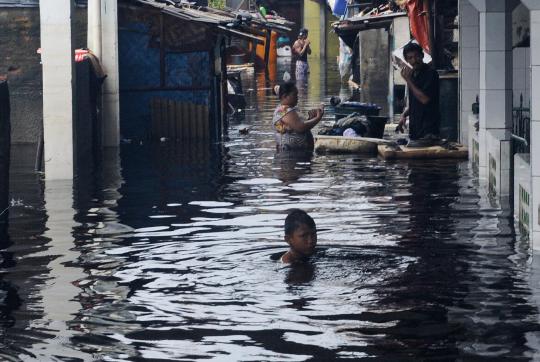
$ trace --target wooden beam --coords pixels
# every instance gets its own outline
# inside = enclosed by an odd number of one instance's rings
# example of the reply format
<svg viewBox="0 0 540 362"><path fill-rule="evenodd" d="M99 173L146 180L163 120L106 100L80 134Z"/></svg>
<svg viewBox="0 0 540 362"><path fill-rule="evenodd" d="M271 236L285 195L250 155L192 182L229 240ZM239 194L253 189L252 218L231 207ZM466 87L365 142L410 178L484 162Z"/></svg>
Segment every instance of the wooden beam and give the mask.
<svg viewBox="0 0 540 362"><path fill-rule="evenodd" d="M264 57L265 69L266 76L268 77L269 73L269 61L270 53L269 55L270 50L271 36L272 30L268 29L267 30L265 44L265 53Z"/></svg>

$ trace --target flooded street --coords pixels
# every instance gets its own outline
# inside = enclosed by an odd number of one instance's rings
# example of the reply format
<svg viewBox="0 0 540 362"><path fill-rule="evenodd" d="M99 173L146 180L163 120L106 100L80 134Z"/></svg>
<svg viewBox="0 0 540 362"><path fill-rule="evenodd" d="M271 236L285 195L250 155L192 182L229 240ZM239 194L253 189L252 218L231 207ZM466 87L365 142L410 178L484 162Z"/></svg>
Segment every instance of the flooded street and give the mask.
<svg viewBox="0 0 540 362"><path fill-rule="evenodd" d="M229 361L382 360L388 361L451 360L493 361L498 360L529 361L540 359L539 285L527 243L516 239L511 211L503 210L486 196L467 161L390 161L355 155L317 155L301 158L276 155L270 118L277 103L262 75L243 74L248 106L244 119L232 119L228 138L216 147L124 144L120 155L106 153L103 176L82 177L74 183L44 182L33 171L34 150L24 146L15 148L10 196L18 202L11 210L11 223L0 253L0 361L180 361L203 360ZM287 248L283 238L283 221L289 208L304 208L314 219L319 230L317 253L308 264L288 266L276 261ZM309 87L299 93L302 110L336 95L348 96L349 89L342 88L332 64L328 73L319 70L324 67L312 63ZM247 136L237 132L241 125L251 126ZM283 68L278 67L276 78L281 80Z"/></svg>

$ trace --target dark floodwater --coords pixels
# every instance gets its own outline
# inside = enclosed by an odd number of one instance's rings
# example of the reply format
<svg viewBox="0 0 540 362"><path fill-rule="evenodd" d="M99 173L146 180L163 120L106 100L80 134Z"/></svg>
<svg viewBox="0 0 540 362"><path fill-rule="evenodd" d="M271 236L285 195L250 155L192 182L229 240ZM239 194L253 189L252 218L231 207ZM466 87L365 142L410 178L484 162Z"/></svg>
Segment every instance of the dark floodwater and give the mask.
<svg viewBox="0 0 540 362"><path fill-rule="evenodd" d="M269 120L276 101L259 77L247 77L244 85L251 106L244 121L232 120L229 139L212 149L197 146L175 147L168 145L123 145L120 160L115 153L107 153L104 174L76 181L73 193L71 183L44 182L32 171L34 150L23 147L16 148L11 195L21 202L12 208L9 234L3 234L0 258L0 360L13 361L166 361L210 360L223 361L285 361L359 359L394 361L443 360L534 360L540 358L539 289L538 270L526 244L516 240L511 215L489 200L466 161L385 162L380 159L350 155L315 156L311 158L275 157ZM287 208L302 207L314 217L319 230L319 251L310 263L291 267L275 262L272 257L285 250L282 227ZM315 64L302 104L315 104L333 94L347 94L335 79L319 72ZM248 135L238 134L239 123L252 125Z"/></svg>

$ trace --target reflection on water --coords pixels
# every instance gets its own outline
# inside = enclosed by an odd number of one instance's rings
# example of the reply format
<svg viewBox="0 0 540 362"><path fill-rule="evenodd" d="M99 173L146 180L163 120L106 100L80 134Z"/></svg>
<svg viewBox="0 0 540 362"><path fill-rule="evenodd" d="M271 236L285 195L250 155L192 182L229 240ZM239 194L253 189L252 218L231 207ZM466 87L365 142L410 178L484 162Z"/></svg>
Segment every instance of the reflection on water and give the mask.
<svg viewBox="0 0 540 362"><path fill-rule="evenodd" d="M102 174L81 176L72 186L44 183L32 170L32 150L14 152L18 158L11 182L13 196L22 200L22 205L11 210L9 235L3 235L0 253L0 359L54 361L186 360L209 359L221 360L288 361L374 358L387 361L426 360L534 360L538 354L540 337L537 306L538 285L526 246L516 241L510 214L486 198L466 162L450 161L387 162L374 158L352 155L308 155L275 151L270 121L277 100L271 95L269 83L259 87L258 75L244 79L250 107L243 122L251 126L249 134L238 134L234 119L229 137L222 145L124 145L120 158L114 152L106 155ZM289 208L302 207L317 221L319 242L316 254L306 263L286 266L275 259L288 248L283 240L283 221ZM332 95L348 93L330 74L322 77L323 67L312 67L309 86L301 92L301 107L308 108Z"/></svg>
<svg viewBox="0 0 540 362"><path fill-rule="evenodd" d="M304 175L310 171L311 162L310 162L313 156L312 152L289 150L281 150L275 152L274 155L272 168L275 172L276 178L287 185L295 182L303 175Z"/></svg>

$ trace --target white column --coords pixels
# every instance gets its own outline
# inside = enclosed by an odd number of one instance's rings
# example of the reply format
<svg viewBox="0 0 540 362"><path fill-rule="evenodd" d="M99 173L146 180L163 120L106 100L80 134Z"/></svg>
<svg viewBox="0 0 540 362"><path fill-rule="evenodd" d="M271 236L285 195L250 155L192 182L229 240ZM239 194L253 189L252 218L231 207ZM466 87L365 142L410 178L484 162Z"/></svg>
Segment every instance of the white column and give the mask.
<svg viewBox="0 0 540 362"><path fill-rule="evenodd" d="M461 144L472 144L469 141L469 136L474 136L469 132L475 132L469 128L469 119L472 115L472 105L476 100L476 96L479 95L480 63L479 40L479 14L477 9L472 6L469 0L460 0L459 5L460 37L459 41L460 71L460 140Z"/></svg>
<svg viewBox="0 0 540 362"><path fill-rule="evenodd" d="M531 129L530 139L531 143L530 148L531 182L532 189L531 202L532 207L531 238L533 249L540 250L540 2L537 0L523 0L523 3L530 9L530 19L531 73L532 77L531 86Z"/></svg>
<svg viewBox="0 0 540 362"><path fill-rule="evenodd" d="M87 29L88 27L87 36L87 46L94 54L98 59L101 59L102 42L101 37L101 0L88 0L88 14Z"/></svg>
<svg viewBox="0 0 540 362"><path fill-rule="evenodd" d="M479 95L480 109L479 120L480 126L479 137L480 155L479 170L480 177L487 179L491 191L500 196L508 196L510 192L510 147L512 120L512 11L520 1L514 0L470 0L480 13L480 90Z"/></svg>
<svg viewBox="0 0 540 362"><path fill-rule="evenodd" d="M73 0L60 0L52 1L40 0L41 56L43 67L43 117L45 173L46 179L73 179L73 131L74 109L73 105L74 95L74 49L72 39L72 22Z"/></svg>
<svg viewBox="0 0 540 362"><path fill-rule="evenodd" d="M101 61L104 69L107 75L103 88L103 126L104 132L103 145L106 147L115 147L119 145L120 135L120 126L119 87L118 45L118 9L117 0L101 0L102 56Z"/></svg>

